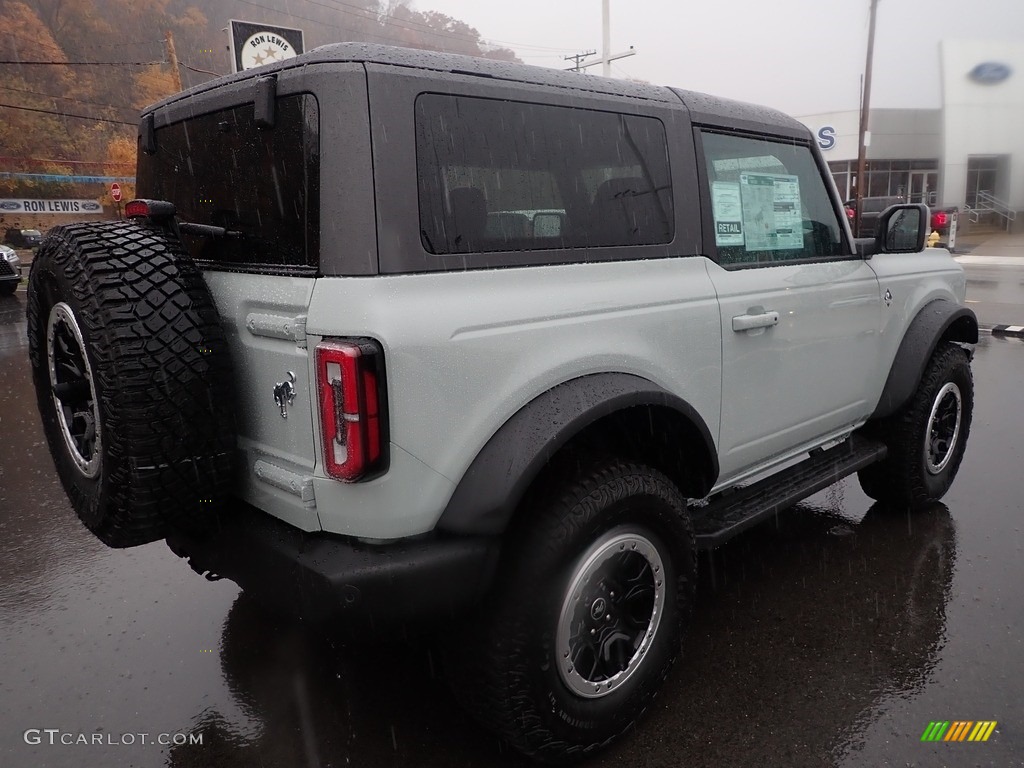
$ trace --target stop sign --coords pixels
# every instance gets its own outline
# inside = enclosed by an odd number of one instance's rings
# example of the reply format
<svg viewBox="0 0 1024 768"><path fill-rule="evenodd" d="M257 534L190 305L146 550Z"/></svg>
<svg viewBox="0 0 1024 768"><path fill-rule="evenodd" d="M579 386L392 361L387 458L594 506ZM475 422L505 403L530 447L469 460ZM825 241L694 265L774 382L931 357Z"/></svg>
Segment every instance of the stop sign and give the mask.
<svg viewBox="0 0 1024 768"><path fill-rule="evenodd" d="M116 182L111 184L110 191L111 197L114 202L120 202L122 198L121 189L118 183Z"/></svg>

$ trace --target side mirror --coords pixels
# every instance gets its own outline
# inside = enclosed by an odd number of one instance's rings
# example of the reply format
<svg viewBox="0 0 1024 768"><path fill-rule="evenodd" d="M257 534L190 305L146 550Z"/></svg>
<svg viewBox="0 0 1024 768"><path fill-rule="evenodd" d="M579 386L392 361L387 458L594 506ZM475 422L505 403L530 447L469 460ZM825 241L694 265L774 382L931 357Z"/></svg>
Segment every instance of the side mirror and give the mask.
<svg viewBox="0 0 1024 768"><path fill-rule="evenodd" d="M563 214L559 213L536 213L533 218L533 233L535 238L544 238L557 237L561 236L563 227Z"/></svg>
<svg viewBox="0 0 1024 768"><path fill-rule="evenodd" d="M876 253L910 253L924 250L930 224L929 208L923 204L899 204L887 207L879 217L876 239Z"/></svg>

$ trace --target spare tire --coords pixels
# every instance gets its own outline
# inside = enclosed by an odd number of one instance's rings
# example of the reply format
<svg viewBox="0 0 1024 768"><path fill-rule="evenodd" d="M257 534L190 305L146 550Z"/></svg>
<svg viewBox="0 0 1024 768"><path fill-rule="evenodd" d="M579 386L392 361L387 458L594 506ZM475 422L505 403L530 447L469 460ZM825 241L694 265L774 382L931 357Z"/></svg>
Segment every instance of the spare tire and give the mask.
<svg viewBox="0 0 1024 768"><path fill-rule="evenodd" d="M28 287L27 320L30 361L43 428L59 477L76 513L89 530L110 547L128 547L164 538L173 527L196 529L214 518L230 487L235 446L231 367L225 334L203 276L173 234L155 225L131 221L61 226L51 230L32 263Z"/></svg>

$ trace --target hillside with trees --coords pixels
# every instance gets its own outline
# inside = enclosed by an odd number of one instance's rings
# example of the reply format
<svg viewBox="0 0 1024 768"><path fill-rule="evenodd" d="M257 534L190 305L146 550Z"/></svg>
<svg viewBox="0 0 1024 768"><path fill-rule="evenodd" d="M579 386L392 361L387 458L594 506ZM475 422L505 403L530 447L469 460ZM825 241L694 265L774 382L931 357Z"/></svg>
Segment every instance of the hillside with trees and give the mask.
<svg viewBox="0 0 1024 768"><path fill-rule="evenodd" d="M230 72L227 32L228 19L240 19L303 29L306 49L337 41L365 41L515 61L513 51L488 45L475 28L441 13L412 9L409 0L290 0L286 11L270 0L131 0L0 0L0 197L101 197L100 185L37 180L24 174L131 177L134 173L136 125L140 108L176 91L176 82L168 62L166 36L173 35L182 87L186 88Z"/></svg>

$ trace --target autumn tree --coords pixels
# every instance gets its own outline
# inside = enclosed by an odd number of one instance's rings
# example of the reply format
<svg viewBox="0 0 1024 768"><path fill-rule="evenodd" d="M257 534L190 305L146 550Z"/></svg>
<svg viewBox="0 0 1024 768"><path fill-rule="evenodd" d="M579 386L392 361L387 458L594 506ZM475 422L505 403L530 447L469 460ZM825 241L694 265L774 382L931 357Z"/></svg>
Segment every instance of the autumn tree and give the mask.
<svg viewBox="0 0 1024 768"><path fill-rule="evenodd" d="M111 139L107 146L104 165L110 176L135 176L137 152L137 141L124 135ZM132 200L135 196L135 183L122 182L121 187L123 200ZM106 206L113 206L114 202L110 196L109 186L102 195L101 202Z"/></svg>
<svg viewBox="0 0 1024 768"><path fill-rule="evenodd" d="M366 41L515 61L513 51L488 44L471 25L436 11L417 12L408 0L294 0L289 4L255 4L233 0L27 0L0 0L0 62L0 91L0 113L0 162L5 170L28 173L103 176L131 176L139 110L173 93L176 85L164 50L166 30L174 34L184 88L228 72L230 67L223 28L231 17L304 29L307 49L335 41ZM84 187L22 179L0 179L0 195L67 196L96 196L95 184Z"/></svg>
<svg viewBox="0 0 1024 768"><path fill-rule="evenodd" d="M88 128L83 131L64 115L69 100L63 94L76 92L77 84L74 70L62 64L68 58L34 11L25 3L8 1L0 4L0 48L2 59L16 63L2 65L0 94L0 127L0 153L4 167L17 171L32 170L43 173L65 173L67 168L60 163L73 158L89 143L92 132ZM41 184L27 179L0 179L0 194L34 194ZM27 158L32 158L32 166L27 166Z"/></svg>

